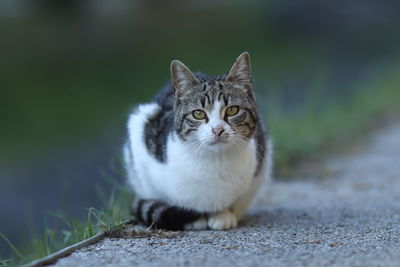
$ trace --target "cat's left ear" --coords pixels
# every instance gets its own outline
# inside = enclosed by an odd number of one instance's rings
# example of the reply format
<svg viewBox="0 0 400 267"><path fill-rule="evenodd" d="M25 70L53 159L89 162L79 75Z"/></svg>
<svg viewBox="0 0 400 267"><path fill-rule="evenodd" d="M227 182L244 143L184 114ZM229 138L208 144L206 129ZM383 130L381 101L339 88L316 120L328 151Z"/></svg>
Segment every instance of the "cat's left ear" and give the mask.
<svg viewBox="0 0 400 267"><path fill-rule="evenodd" d="M226 81L234 82L243 84L247 85L251 85L252 81L251 72L250 57L248 52L244 52L239 56L229 72L227 76Z"/></svg>
<svg viewBox="0 0 400 267"><path fill-rule="evenodd" d="M200 82L187 66L184 65L181 61L177 60L173 60L171 63L171 76L175 95L180 96L184 91L189 89L195 85L199 84Z"/></svg>

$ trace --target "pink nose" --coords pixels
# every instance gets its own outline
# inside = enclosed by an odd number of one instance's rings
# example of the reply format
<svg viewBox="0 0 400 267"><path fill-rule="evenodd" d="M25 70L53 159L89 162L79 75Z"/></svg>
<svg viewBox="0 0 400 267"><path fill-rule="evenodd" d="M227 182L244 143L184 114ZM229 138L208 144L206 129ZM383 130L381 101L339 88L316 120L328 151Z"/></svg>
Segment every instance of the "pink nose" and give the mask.
<svg viewBox="0 0 400 267"><path fill-rule="evenodd" d="M212 127L212 131L215 136L222 136L220 135L224 132L224 128L220 126L217 127L213 128Z"/></svg>

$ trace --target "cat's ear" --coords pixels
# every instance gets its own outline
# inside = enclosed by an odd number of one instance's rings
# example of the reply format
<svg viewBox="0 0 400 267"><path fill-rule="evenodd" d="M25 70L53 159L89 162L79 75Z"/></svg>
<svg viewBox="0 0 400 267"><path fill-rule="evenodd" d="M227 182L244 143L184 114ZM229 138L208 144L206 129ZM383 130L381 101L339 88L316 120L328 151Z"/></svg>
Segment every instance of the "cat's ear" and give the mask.
<svg viewBox="0 0 400 267"><path fill-rule="evenodd" d="M184 65L181 61L177 60L173 60L171 63L171 77L175 95L178 95L183 92L183 90L193 87L195 85L200 83L200 82L187 66Z"/></svg>
<svg viewBox="0 0 400 267"><path fill-rule="evenodd" d="M251 84L252 82L251 72L250 57L248 52L243 52L236 60L236 61L229 72L229 73L226 78L226 81L235 82L245 84Z"/></svg>

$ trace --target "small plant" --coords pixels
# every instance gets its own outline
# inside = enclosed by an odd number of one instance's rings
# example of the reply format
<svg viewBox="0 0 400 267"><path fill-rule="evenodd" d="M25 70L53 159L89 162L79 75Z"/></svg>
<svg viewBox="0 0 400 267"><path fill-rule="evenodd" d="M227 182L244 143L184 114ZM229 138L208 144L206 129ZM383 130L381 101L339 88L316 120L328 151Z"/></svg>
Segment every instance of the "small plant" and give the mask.
<svg viewBox="0 0 400 267"><path fill-rule="evenodd" d="M0 238L4 240L9 246L11 248L12 252L13 253L15 257L19 258L23 258L23 256L19 250L13 245L5 235L0 232ZM5 260L0 260L0 267L6 266L10 266L14 261L14 259L7 259Z"/></svg>
<svg viewBox="0 0 400 267"><path fill-rule="evenodd" d="M51 229L46 226L43 236L35 239L24 248L18 249L9 241L7 237L0 233L0 238L4 239L11 249L12 253L12 259L0 260L0 267L7 266L14 266L32 261L32 260L44 257L59 250L87 239L101 232L109 231L120 225L130 218L129 211L130 195L128 191L122 187L117 187L122 190L113 191L105 209L99 210L92 207L88 209L88 213L86 221L82 222L74 218L67 217L54 213L49 214L59 219L67 225L66 229L59 230Z"/></svg>

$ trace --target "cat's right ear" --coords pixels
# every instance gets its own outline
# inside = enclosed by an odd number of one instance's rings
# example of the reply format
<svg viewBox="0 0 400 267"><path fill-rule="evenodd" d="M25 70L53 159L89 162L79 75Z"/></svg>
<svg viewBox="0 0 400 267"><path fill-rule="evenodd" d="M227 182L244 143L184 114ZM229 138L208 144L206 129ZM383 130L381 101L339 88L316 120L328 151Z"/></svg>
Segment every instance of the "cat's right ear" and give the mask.
<svg viewBox="0 0 400 267"><path fill-rule="evenodd" d="M200 82L190 70L187 66L184 65L181 61L177 60L173 60L171 63L171 76L174 92L176 96L180 96L184 91L185 90L189 89L195 85L200 83Z"/></svg>

